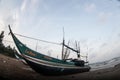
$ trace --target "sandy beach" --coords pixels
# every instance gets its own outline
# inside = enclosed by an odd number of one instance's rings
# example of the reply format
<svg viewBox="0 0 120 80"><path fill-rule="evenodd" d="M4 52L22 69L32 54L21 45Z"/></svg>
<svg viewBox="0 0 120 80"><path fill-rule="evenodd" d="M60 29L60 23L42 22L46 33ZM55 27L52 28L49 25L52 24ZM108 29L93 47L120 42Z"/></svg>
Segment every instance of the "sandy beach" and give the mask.
<svg viewBox="0 0 120 80"><path fill-rule="evenodd" d="M7 80L120 80L120 64L117 65L111 68L97 70L83 73L75 74L71 75L59 76L45 76L38 73L37 73L33 70L27 65L26 65L20 61L16 59L11 58L0 54L0 80L4 80L2 79Z"/></svg>

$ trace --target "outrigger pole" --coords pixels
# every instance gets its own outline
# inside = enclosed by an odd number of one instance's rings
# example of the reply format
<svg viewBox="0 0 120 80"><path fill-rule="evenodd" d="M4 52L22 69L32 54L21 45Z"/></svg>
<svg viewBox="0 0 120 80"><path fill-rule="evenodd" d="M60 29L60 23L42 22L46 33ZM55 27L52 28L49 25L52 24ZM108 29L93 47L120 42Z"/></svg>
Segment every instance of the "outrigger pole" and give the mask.
<svg viewBox="0 0 120 80"><path fill-rule="evenodd" d="M79 55L80 51L78 50L76 50L70 47L65 44L64 45L64 46L77 53L78 58L80 57L80 53Z"/></svg>

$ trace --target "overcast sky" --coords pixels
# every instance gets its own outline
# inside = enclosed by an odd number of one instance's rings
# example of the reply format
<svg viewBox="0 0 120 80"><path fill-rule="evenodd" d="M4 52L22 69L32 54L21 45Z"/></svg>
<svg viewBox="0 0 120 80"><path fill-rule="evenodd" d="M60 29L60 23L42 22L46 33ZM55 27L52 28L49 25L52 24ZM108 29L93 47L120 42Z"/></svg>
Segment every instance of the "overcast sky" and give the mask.
<svg viewBox="0 0 120 80"><path fill-rule="evenodd" d="M60 43L62 42L62 30L64 26L65 32L65 34L66 44L68 40L76 40L80 41L81 47L81 54L84 53L89 53L89 60L90 62L94 62L106 60L111 58L120 56L120 4L119 0L0 0L0 31L4 30L6 34L7 32L8 34L8 29L7 25L9 24L12 26L12 30L16 33L17 33L41 39ZM58 48L54 49L57 51ZM51 55L55 55L55 52L54 54ZM87 49L88 46L88 51Z"/></svg>

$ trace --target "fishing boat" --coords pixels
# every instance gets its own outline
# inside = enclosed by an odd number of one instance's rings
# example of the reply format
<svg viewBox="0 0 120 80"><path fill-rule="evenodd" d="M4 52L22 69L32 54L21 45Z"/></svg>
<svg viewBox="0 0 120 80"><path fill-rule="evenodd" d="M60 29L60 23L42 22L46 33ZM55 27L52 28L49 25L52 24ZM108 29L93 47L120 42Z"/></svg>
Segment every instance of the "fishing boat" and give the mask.
<svg viewBox="0 0 120 80"><path fill-rule="evenodd" d="M45 55L42 53L40 53L36 51L31 49L21 42L12 31L10 25L9 26L10 33L17 48L20 54L16 54L18 53L15 54L21 56L22 59L26 61L26 62L32 69L41 74L46 75L66 75L78 73L87 72L90 70L90 66L89 65L85 65L86 62L84 60L72 59L65 59L65 56L63 56L63 50L62 53L62 59L59 59ZM64 47L67 47L69 49L70 49L76 52L78 56L79 57L80 57L79 53L80 53L79 51L72 48L68 46L64 43L64 39L62 44L64 49ZM67 61L68 60L70 61Z"/></svg>

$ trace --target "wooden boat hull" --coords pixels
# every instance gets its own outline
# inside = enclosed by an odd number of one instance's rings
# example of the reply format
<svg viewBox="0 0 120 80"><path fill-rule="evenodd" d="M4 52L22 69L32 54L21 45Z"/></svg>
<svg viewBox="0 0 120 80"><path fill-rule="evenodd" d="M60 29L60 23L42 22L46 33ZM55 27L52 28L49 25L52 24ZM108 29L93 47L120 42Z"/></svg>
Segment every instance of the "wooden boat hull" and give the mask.
<svg viewBox="0 0 120 80"><path fill-rule="evenodd" d="M15 43L20 53L21 54L16 54L19 55L23 58L21 59L24 59L26 61L29 66L37 72L41 74L48 75L64 75L78 73L84 72L88 72L90 69L90 67L88 66L76 66L74 62L67 62L62 60L47 56L43 54L37 52L29 48L18 40L17 38L13 33L10 27L9 26L10 32Z"/></svg>
<svg viewBox="0 0 120 80"><path fill-rule="evenodd" d="M70 67L66 68L68 67L62 67L62 68L58 66L59 67L54 67L53 65L53 67L41 64L33 62L29 60L25 59L25 60L31 68L35 70L37 72L44 75L50 75L48 76L52 75L56 76L54 75L65 75L77 73L88 72L90 69L90 67L86 66L87 67L82 67L76 68L77 67L68 68Z"/></svg>

